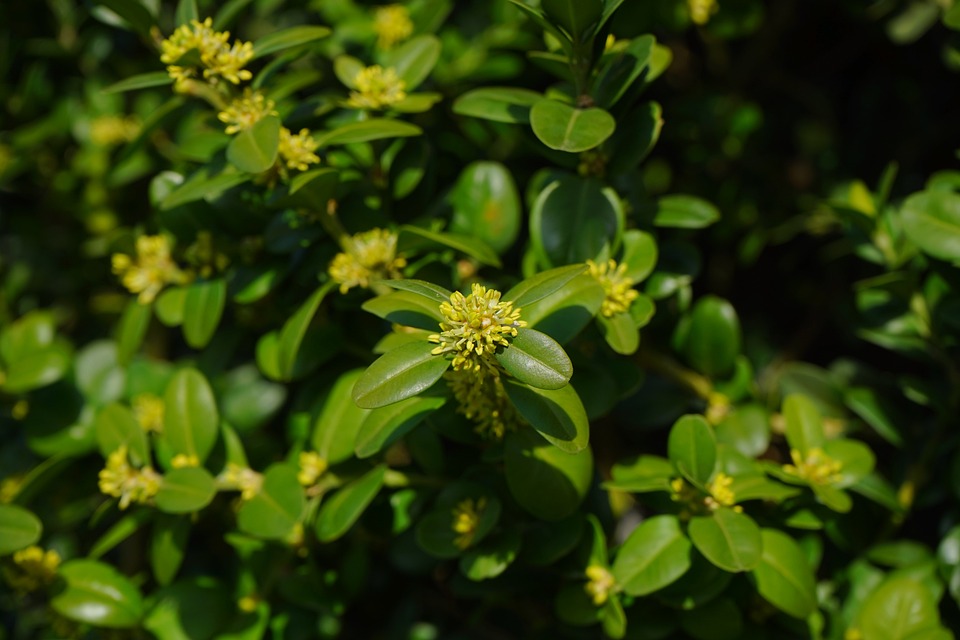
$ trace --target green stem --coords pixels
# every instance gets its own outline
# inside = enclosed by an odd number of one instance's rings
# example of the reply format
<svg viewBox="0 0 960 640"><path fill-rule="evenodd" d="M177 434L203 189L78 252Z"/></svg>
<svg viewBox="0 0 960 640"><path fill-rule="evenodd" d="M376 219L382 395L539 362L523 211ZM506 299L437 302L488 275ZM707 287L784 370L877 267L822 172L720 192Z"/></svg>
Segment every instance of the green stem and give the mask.
<svg viewBox="0 0 960 640"><path fill-rule="evenodd" d="M713 390L713 385L709 379L683 366L670 357L648 349L641 349L634 357L641 366L679 383L692 391L704 400L709 401Z"/></svg>

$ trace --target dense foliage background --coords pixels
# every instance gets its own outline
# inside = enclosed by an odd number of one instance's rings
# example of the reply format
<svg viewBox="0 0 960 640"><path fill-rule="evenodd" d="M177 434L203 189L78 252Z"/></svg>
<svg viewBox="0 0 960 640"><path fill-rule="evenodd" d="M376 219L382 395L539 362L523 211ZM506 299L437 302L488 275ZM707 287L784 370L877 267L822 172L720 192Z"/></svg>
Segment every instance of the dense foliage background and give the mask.
<svg viewBox="0 0 960 640"><path fill-rule="evenodd" d="M948 638L960 624L960 458L957 429L960 406L960 173L956 169L960 6L950 1L570 0L412 0L378 28L378 3L349 0L115 0L81 3L52 0L0 7L0 638L95 637L223 638L410 637L844 638ZM505 294L528 326L505 320L497 354L478 352L482 386L434 351L459 310L440 310L452 290L469 294L474 283ZM164 38L209 16L227 44L252 41L251 77L231 80L195 51L161 62ZM145 237L162 256L157 292L130 284L147 251ZM253 87L275 103L248 121L223 115ZM369 91L360 77L375 64L398 70L406 98L386 75ZM199 69L186 84L173 86L168 64Z"/></svg>

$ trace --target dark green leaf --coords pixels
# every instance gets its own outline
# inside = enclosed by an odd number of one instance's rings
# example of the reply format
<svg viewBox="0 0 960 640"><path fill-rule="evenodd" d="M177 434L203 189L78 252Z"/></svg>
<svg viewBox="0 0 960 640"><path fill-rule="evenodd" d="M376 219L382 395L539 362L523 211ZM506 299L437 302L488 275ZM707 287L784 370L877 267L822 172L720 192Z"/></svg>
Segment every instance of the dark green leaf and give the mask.
<svg viewBox="0 0 960 640"><path fill-rule="evenodd" d="M469 236L443 232L436 232L410 225L401 225L400 232L411 233L426 239L441 246L452 248L476 259L481 263L497 267L501 266L501 262L495 251L478 238Z"/></svg>
<svg viewBox="0 0 960 640"><path fill-rule="evenodd" d="M370 366L359 379L353 389L352 396L358 406L370 409L386 406L416 395L432 386L450 366L450 361L443 357L431 354L436 345L425 341L418 341L401 346L383 355Z"/></svg>
<svg viewBox="0 0 960 640"><path fill-rule="evenodd" d="M654 592L675 581L689 569L691 544L681 530L676 516L663 515L647 519L631 532L618 551L612 568L612 572L617 582L629 596L642 596Z"/></svg>
<svg viewBox="0 0 960 640"><path fill-rule="evenodd" d="M443 317L439 310L439 305L432 299L407 291L400 290L383 295L365 301L361 306L364 310L392 323L436 332Z"/></svg>
<svg viewBox="0 0 960 640"><path fill-rule="evenodd" d="M263 538L284 540L292 534L301 517L305 507L304 491L298 480L296 467L285 464L274 464L265 471L261 490L252 498L244 502L237 514L237 523L241 531Z"/></svg>
<svg viewBox="0 0 960 640"><path fill-rule="evenodd" d="M529 122L531 107L542 98L542 94L527 89L507 87L485 87L471 90L458 97L452 106L454 113L500 122L525 124Z"/></svg>
<svg viewBox="0 0 960 640"><path fill-rule="evenodd" d="M569 358L560 345L547 335L533 329L521 328L517 330L517 336L512 339L509 346L495 354L497 361L518 381L539 389L559 389L568 384L573 372L573 368Z"/></svg>
<svg viewBox="0 0 960 640"><path fill-rule="evenodd" d="M680 474L698 486L705 486L710 479L716 466L717 454L715 435L706 420L701 415L688 415L679 419L673 426L670 432L668 442L668 456Z"/></svg>
<svg viewBox="0 0 960 640"><path fill-rule="evenodd" d="M688 325L682 339L681 348L688 362L699 371L712 378L725 377L732 371L737 358L740 353L741 335L739 319L732 305L727 301L711 295L699 299L692 311Z"/></svg>
<svg viewBox="0 0 960 640"><path fill-rule="evenodd" d="M503 164L483 161L471 163L461 173L448 198L453 208L450 231L477 239L501 253L513 246L519 232L522 213L519 194L511 173Z"/></svg>
<svg viewBox="0 0 960 640"><path fill-rule="evenodd" d="M593 456L588 447L576 454L569 454L544 440L530 429L507 434L504 460L508 487L520 506L537 518L550 521L561 520L576 511L586 494L593 476Z"/></svg>
<svg viewBox="0 0 960 640"><path fill-rule="evenodd" d="M112 403L103 407L97 414L95 421L96 436L100 451L105 458L122 446L126 446L130 456L135 464L142 465L151 463L149 443L145 432L130 409L118 403Z"/></svg>
<svg viewBox="0 0 960 640"><path fill-rule="evenodd" d="M579 40L586 31L600 20L604 8L602 0L542 0L541 5L542 9L550 19L564 28L574 39Z"/></svg>
<svg viewBox="0 0 960 640"><path fill-rule="evenodd" d="M189 518L164 514L160 514L155 520L150 543L150 562L156 582L161 585L169 584L177 574L186 554L190 528Z"/></svg>
<svg viewBox="0 0 960 640"><path fill-rule="evenodd" d="M610 60L600 71L595 81L592 96L597 104L605 108L611 108L628 92L644 71L648 68L655 43L653 36L645 35L631 40L626 47L612 54L608 54Z"/></svg>
<svg viewBox="0 0 960 640"><path fill-rule="evenodd" d="M167 387L164 397L165 408L164 417L164 439L169 445L173 454L183 454L187 456L195 456L202 464L211 452L217 439L219 424L219 416L213 392L203 374L193 368L185 368L174 374Z"/></svg>
<svg viewBox="0 0 960 640"><path fill-rule="evenodd" d="M381 283L392 288L410 292L422 296L438 305L445 303L449 303L452 292L438 285L425 281L413 279L407 279L403 280L386 280Z"/></svg>
<svg viewBox="0 0 960 640"><path fill-rule="evenodd" d="M292 379L299 352L308 329L319 306L327 294L337 285L331 281L316 290L284 324L279 337L277 357L277 362L282 381Z"/></svg>
<svg viewBox="0 0 960 640"><path fill-rule="evenodd" d="M188 345L196 349L204 348L212 338L219 324L225 305L227 294L227 287L224 279L218 279L195 282L187 286L183 306L183 329L184 337Z"/></svg>
<svg viewBox="0 0 960 640"><path fill-rule="evenodd" d="M330 542L344 535L358 519L376 496L383 484L386 467L381 465L369 471L363 476L341 488L330 498L323 503L317 516L316 535L321 542Z"/></svg>
<svg viewBox="0 0 960 640"><path fill-rule="evenodd" d="M136 299L130 299L118 323L116 334L118 363L125 366L139 349L146 334L152 314L152 305L141 305Z"/></svg>
<svg viewBox="0 0 960 640"><path fill-rule="evenodd" d="M281 124L279 117L269 115L262 118L252 126L237 133L227 148L227 159L235 167L241 171L253 174L261 173L273 167L277 157Z"/></svg>
<svg viewBox="0 0 960 640"><path fill-rule="evenodd" d="M105 6L122 18L128 25L142 37L149 40L151 35L151 30L155 25L155 20L144 4L136 0L97 0L97 4Z"/></svg>
<svg viewBox="0 0 960 640"><path fill-rule="evenodd" d="M424 397L412 397L392 404L374 409L366 415L357 433L354 447L357 457L366 458L376 454L406 434L419 424L429 415L441 407L445 402L445 398Z"/></svg>
<svg viewBox="0 0 960 640"><path fill-rule="evenodd" d="M568 385L555 390L539 389L512 381L507 379L504 387L510 400L524 419L538 432L552 444L569 454L581 452L587 445L589 440L589 422L581 401L573 387Z"/></svg>

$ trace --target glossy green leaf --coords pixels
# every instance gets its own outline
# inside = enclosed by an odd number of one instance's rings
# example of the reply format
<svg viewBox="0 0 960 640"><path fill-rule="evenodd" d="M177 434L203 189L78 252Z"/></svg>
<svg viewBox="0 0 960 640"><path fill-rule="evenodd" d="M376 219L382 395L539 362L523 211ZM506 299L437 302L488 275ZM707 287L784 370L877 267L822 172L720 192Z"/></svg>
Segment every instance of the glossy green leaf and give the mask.
<svg viewBox="0 0 960 640"><path fill-rule="evenodd" d="M42 531L42 523L33 513L22 507L10 504L0 504L0 556L7 555L36 543L40 538Z"/></svg>
<svg viewBox="0 0 960 640"><path fill-rule="evenodd" d="M181 640L187 638L197 640L224 639L219 633L235 614L235 603L225 585L210 577L201 576L182 579L173 584L160 588L151 594L152 607L144 618L143 628L155 635L158 640Z"/></svg>
<svg viewBox="0 0 960 640"><path fill-rule="evenodd" d="M143 38L149 39L151 34L151 29L155 26L156 22L155 18L144 4L136 0L97 0L96 4L102 5L108 8L115 13L121 18L136 32Z"/></svg>
<svg viewBox="0 0 960 640"><path fill-rule="evenodd" d="M160 489L155 498L157 508L161 511L172 514L185 513L190 513L201 510L212 501L217 491L214 480L210 473L201 467L186 467L172 470L164 475Z"/></svg>
<svg viewBox="0 0 960 640"><path fill-rule="evenodd" d="M363 369L355 369L342 374L333 385L318 416L314 426L311 441L314 450L329 463L334 464L353 457L356 438L362 424L369 411L358 407L351 397L352 388L363 373Z"/></svg>
<svg viewBox="0 0 960 640"><path fill-rule="evenodd" d="M652 150L658 141L664 124L662 108L658 102L646 102L635 109L628 121L620 125L617 136L613 137L607 144L612 148L607 166L608 175L618 175L627 174L636 169Z"/></svg>
<svg viewBox="0 0 960 640"><path fill-rule="evenodd" d="M494 539L489 538L476 547L470 549L461 556L459 563L460 570L469 580L480 581L495 578L503 573L516 558L520 550L522 539L517 529L509 529Z"/></svg>
<svg viewBox="0 0 960 640"><path fill-rule="evenodd" d="M279 117L269 115L260 119L252 126L237 133L227 148L227 159L235 167L241 171L253 174L261 173L273 167L277 157L281 124Z"/></svg>
<svg viewBox="0 0 960 640"><path fill-rule="evenodd" d="M139 349L146 334L152 315L152 305L141 305L136 299L131 299L124 311L117 326L116 334L118 363L125 366Z"/></svg>
<svg viewBox="0 0 960 640"><path fill-rule="evenodd" d="M64 563L57 572L65 582L65 587L49 601L54 611L71 620L100 627L115 628L132 628L138 625L144 612L142 597L136 586L126 577L110 566L94 560L76 559Z"/></svg>
<svg viewBox="0 0 960 640"><path fill-rule="evenodd" d="M925 586L910 577L889 577L872 592L863 604L859 614L857 626L865 640L903 640L929 637L923 634L936 632L940 626L937 604L930 592Z"/></svg>
<svg viewBox="0 0 960 640"><path fill-rule="evenodd" d="M128 513L122 517L107 530L91 547L87 554L87 558L95 560L101 557L129 538L147 523L156 516L150 509L139 509Z"/></svg>
<svg viewBox="0 0 960 640"><path fill-rule="evenodd" d="M716 296L708 295L699 299L693 308L688 325L683 335L681 348L688 362L701 373L713 378L724 377L731 373L737 358L740 353L741 333L739 319L732 305L727 301Z"/></svg>
<svg viewBox="0 0 960 640"><path fill-rule="evenodd" d="M395 291L390 293L366 300L360 307L366 311L395 324L415 327L433 332L437 331L443 317L439 310L439 305L432 300L408 291Z"/></svg>
<svg viewBox="0 0 960 640"><path fill-rule="evenodd" d="M138 74L112 84L102 90L103 93L118 93L162 86L167 86L173 84L173 78L165 71L155 71Z"/></svg>
<svg viewBox="0 0 960 640"><path fill-rule="evenodd" d="M102 405L118 399L123 395L126 379L126 370L119 365L117 358L117 346L111 341L99 340L90 343L78 352L74 360L74 376L77 386L91 405Z"/></svg>
<svg viewBox="0 0 960 640"><path fill-rule="evenodd" d="M503 384L507 394L521 416L538 432L552 444L569 454L574 454L583 450L589 442L589 421L582 403L574 388L569 385L554 390L540 389L508 380Z"/></svg>
<svg viewBox="0 0 960 640"><path fill-rule="evenodd" d="M730 489L734 494L738 503L750 500L764 500L776 502L781 502L800 494L801 488L788 486L772 480L761 474L742 474L733 476L733 480Z"/></svg>
<svg viewBox="0 0 960 640"><path fill-rule="evenodd" d="M587 593L583 581L571 584L566 584L558 591L554 606L554 613L558 619L565 624L576 627L581 626L590 626L599 623L603 615L603 609L595 605L593 601Z"/></svg>
<svg viewBox="0 0 960 640"><path fill-rule="evenodd" d="M308 329L319 306L327 294L335 287L335 283L331 281L316 290L284 324L279 337L277 357L279 370L283 380L290 380L294 375L295 365Z"/></svg>
<svg viewBox="0 0 960 640"><path fill-rule="evenodd" d="M910 240L926 253L936 258L953 262L960 262L960 194L938 190L914 194L905 201L900 212L904 232Z"/></svg>
<svg viewBox="0 0 960 640"><path fill-rule="evenodd" d="M504 461L508 487L515 500L528 512L538 518L550 521L561 520L576 511L586 494L593 476L593 457L588 447L575 454L570 454L544 440L532 430L522 430L507 435Z"/></svg>
<svg viewBox="0 0 960 640"><path fill-rule="evenodd" d="M321 542L330 542L343 536L358 519L376 496L383 484L386 466L379 465L362 476L341 488L330 498L322 503L316 520L316 535Z"/></svg>
<svg viewBox="0 0 960 640"><path fill-rule="evenodd" d="M555 37L560 44L568 53L572 52L571 43L569 37L562 31L555 26L539 9L525 3L524 0L507 0L513 5L519 9L549 34Z"/></svg>
<svg viewBox="0 0 960 640"><path fill-rule="evenodd" d="M902 446L904 442L900 427L896 422L891 404L880 390L867 387L849 387L844 392L844 400L846 405L869 425L882 437L890 443L896 446Z"/></svg>
<svg viewBox="0 0 960 640"><path fill-rule="evenodd" d="M669 460L651 455L641 455L618 463L611 468L612 479L602 485L607 488L638 493L656 491L670 491L670 480L675 476L676 470Z"/></svg>
<svg viewBox="0 0 960 640"><path fill-rule="evenodd" d="M675 516L663 515L647 519L634 529L620 547L612 567L612 572L617 582L629 596L642 596L654 592L675 581L689 569L691 544L681 530L679 522Z"/></svg>
<svg viewBox="0 0 960 640"><path fill-rule="evenodd" d="M763 546L761 532L755 521L748 516L726 508L719 508L709 516L697 516L692 518L689 524L688 533L693 544L712 564L726 571L733 572L747 571L757 567L761 561Z"/></svg>
<svg viewBox="0 0 960 640"><path fill-rule="evenodd" d="M478 260L480 263L497 267L501 266L501 261L495 251L481 240L472 236L443 232L437 232L410 225L401 225L401 233L413 234L441 246L452 248Z"/></svg>
<svg viewBox="0 0 960 640"><path fill-rule="evenodd" d="M850 439L837 439L828 441L824 445L824 452L831 458L841 463L840 478L833 486L840 489L850 487L873 471L876 461L873 452L865 443Z"/></svg>
<svg viewBox="0 0 960 640"><path fill-rule="evenodd" d="M525 124L530 122L530 109L537 102L543 98L542 94L528 89L508 87L484 87L468 91L457 98L452 107L454 113L499 122Z"/></svg>
<svg viewBox="0 0 960 640"><path fill-rule="evenodd" d="M184 306L186 295L186 287L170 287L162 292L157 298L154 304L154 308L158 319L165 325L169 327L175 327L183 324L184 310Z"/></svg>
<svg viewBox="0 0 960 640"><path fill-rule="evenodd" d="M306 503L303 489L297 478L298 473L297 468L286 464L274 464L265 471L261 489L252 499L244 501L237 515L237 523L240 530L251 535L268 539L285 539L292 534L303 513Z"/></svg>
<svg viewBox="0 0 960 640"><path fill-rule="evenodd" d="M302 208L317 212L326 212L329 200L335 196L337 187L339 183L339 170L323 168L300 173L293 177L290 181L286 198L283 202L293 207Z"/></svg>
<svg viewBox="0 0 960 640"><path fill-rule="evenodd" d="M70 348L66 345L55 344L45 350L32 352L23 358L10 362L5 373L5 377L0 384L0 388L11 394L20 394L49 385L63 378L70 366Z"/></svg>
<svg viewBox="0 0 960 640"><path fill-rule="evenodd" d="M549 148L570 153L579 153L597 147L609 138L616 128L616 121L608 112L598 108L579 109L564 103L545 97L533 105L530 112L530 123L535 136Z"/></svg>
<svg viewBox="0 0 960 640"><path fill-rule="evenodd" d="M608 55L609 60L599 73L595 81L592 96L597 104L605 108L611 108L631 89L648 67L655 43L653 36L645 35L630 40L626 47Z"/></svg>
<svg viewBox="0 0 960 640"><path fill-rule="evenodd" d="M544 299L561 290L571 281L586 270L586 266L581 264L574 264L548 270L537 274L520 282L503 294L502 299L506 301L511 301L516 308L521 308Z"/></svg>
<svg viewBox="0 0 960 640"><path fill-rule="evenodd" d="M687 195L668 195L657 200L654 221L655 226L675 228L696 229L707 227L720 219L720 212L715 206L703 199Z"/></svg>
<svg viewBox="0 0 960 640"><path fill-rule="evenodd" d="M129 455L135 464L142 465L151 463L149 444L146 433L130 409L118 403L111 403L100 409L95 420L95 426L96 436L100 451L105 458L122 446L126 446Z"/></svg>
<svg viewBox="0 0 960 640"><path fill-rule="evenodd" d="M203 169L192 176L185 182L162 199L159 205L160 210L166 210L203 199L212 199L229 189L249 181L251 175L244 173L240 173L230 168L224 172L210 175L208 169Z"/></svg>
<svg viewBox="0 0 960 640"><path fill-rule="evenodd" d="M577 40L591 27L597 24L602 15L604 6L602 0L542 0L541 7L544 12L551 20L560 25Z"/></svg>
<svg viewBox="0 0 960 640"><path fill-rule="evenodd" d="M548 296L523 307L522 318L528 322L528 327L536 329L549 335L561 344L565 344L580 332L585 326L591 322L599 311L605 296L603 288L595 278L585 273L575 277L559 290Z"/></svg>
<svg viewBox="0 0 960 640"><path fill-rule="evenodd" d="M225 280L221 278L212 280L198 281L187 286L183 306L183 329L184 337L188 345L196 349L204 348L213 337L224 311L227 294L227 288Z"/></svg>
<svg viewBox="0 0 960 640"><path fill-rule="evenodd" d="M202 464L211 452L217 439L219 428L219 415L213 392L203 374L193 368L185 368L175 373L168 384L164 397L165 408L164 417L164 439L169 445L173 454L182 454L196 457Z"/></svg>
<svg viewBox="0 0 960 640"><path fill-rule="evenodd" d="M640 335L638 331L636 322L630 313L619 313L609 317L601 315L597 317L597 325L605 341L615 352L624 355L631 355L638 350L640 342Z"/></svg>
<svg viewBox="0 0 960 640"><path fill-rule="evenodd" d="M155 578L158 584L163 585L169 584L176 576L185 558L191 525L189 518L165 514L160 514L154 521L149 551L150 564Z"/></svg>
<svg viewBox="0 0 960 640"><path fill-rule="evenodd" d="M716 440L712 428L701 415L688 415L682 417L673 426L668 437L668 455L678 472L696 485L705 486L710 479L716 466L717 456Z"/></svg>
<svg viewBox="0 0 960 640"><path fill-rule="evenodd" d="M427 416L443 406L445 399L441 397L411 397L398 402L374 409L366 415L357 433L354 446L357 457L366 458L376 454L409 432L423 421Z"/></svg>
<svg viewBox="0 0 960 640"><path fill-rule="evenodd" d="M815 404L805 396L798 394L790 394L783 402L783 414L786 424L786 437L791 448L799 451L804 457L810 449L823 447L825 440L822 417Z"/></svg>
<svg viewBox="0 0 960 640"><path fill-rule="evenodd" d="M417 136L423 133L422 129L412 124L397 120L387 119L371 119L347 124L321 134L316 137L319 146L323 147L373 141L382 139Z"/></svg>
<svg viewBox="0 0 960 640"><path fill-rule="evenodd" d="M431 35L419 35L405 42L385 55L385 67L393 67L399 77L405 84L406 91L410 92L416 89L429 75L439 59L442 47L439 39Z"/></svg>
<svg viewBox="0 0 960 640"><path fill-rule="evenodd" d="M761 532L763 549L760 563L753 570L759 593L769 602L789 615L802 619L808 618L817 608L816 585L813 572L801 547L793 538L777 530L764 528Z"/></svg>
<svg viewBox="0 0 960 640"><path fill-rule="evenodd" d="M410 292L422 296L428 300L435 302L438 305L449 302L452 292L438 285L425 281L413 279L405 279L403 280L386 280L381 283L386 286L396 289Z"/></svg>
<svg viewBox="0 0 960 640"><path fill-rule="evenodd" d="M623 233L623 244L622 255L619 263L627 266L625 275L636 283L642 282L654 271L658 258L658 248L655 238L650 234L640 230L632 229Z"/></svg>
<svg viewBox="0 0 960 640"><path fill-rule="evenodd" d="M479 161L470 164L462 171L448 198L453 210L449 231L477 239L501 254L513 245L519 232L522 212L519 193L511 173L504 165L495 162Z"/></svg>
<svg viewBox="0 0 960 640"><path fill-rule="evenodd" d="M768 449L771 437L770 418L766 410L760 404L746 404L734 408L716 427L715 432L717 443L727 445L744 455L751 458L756 458Z"/></svg>
<svg viewBox="0 0 960 640"><path fill-rule="evenodd" d="M326 37L332 32L329 28L321 26L312 26L302 25L273 32L260 38L253 43L254 54L253 59L255 59L287 49L309 43Z"/></svg>
<svg viewBox="0 0 960 640"><path fill-rule="evenodd" d="M432 386L450 366L450 361L443 357L433 355L432 351L436 345L425 340L406 344L386 353L368 367L353 388L352 397L359 407L372 409L392 404L416 395Z"/></svg>
<svg viewBox="0 0 960 640"><path fill-rule="evenodd" d="M495 354L497 361L518 381L539 389L559 389L568 384L573 372L573 368L569 358L560 345L547 335L533 329L520 328L510 342L510 346L503 349Z"/></svg>
<svg viewBox="0 0 960 640"><path fill-rule="evenodd" d="M614 640L618 640L624 637L626 633L627 623L626 613L621 602L618 598L608 598L601 611L601 622L603 630L606 636Z"/></svg>

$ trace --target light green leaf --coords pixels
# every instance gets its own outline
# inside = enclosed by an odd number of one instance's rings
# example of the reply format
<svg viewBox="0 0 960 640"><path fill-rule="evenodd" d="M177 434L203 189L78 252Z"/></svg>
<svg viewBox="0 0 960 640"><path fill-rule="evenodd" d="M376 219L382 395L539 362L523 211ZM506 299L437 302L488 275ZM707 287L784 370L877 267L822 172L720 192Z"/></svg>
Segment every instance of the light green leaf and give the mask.
<svg viewBox="0 0 960 640"><path fill-rule="evenodd" d="M330 542L339 538L346 533L376 496L382 486L386 469L385 465L379 465L356 480L339 489L332 497L323 502L317 516L316 535L321 542Z"/></svg>
<svg viewBox="0 0 960 640"><path fill-rule="evenodd" d="M705 200L690 195L672 195L662 197L657 201L654 222L656 226L673 228L696 229L707 227L720 219L720 212L715 206Z"/></svg>
<svg viewBox="0 0 960 640"><path fill-rule="evenodd" d="M317 136L316 139L320 147L358 143L390 138L418 136L423 133L422 129L412 124L398 120L386 119L370 119L363 121L346 124Z"/></svg>
<svg viewBox="0 0 960 640"><path fill-rule="evenodd" d="M227 287L224 278L218 278L213 280L197 281L187 286L183 304L183 329L184 337L188 345L196 349L204 348L214 335L224 310L227 294Z"/></svg>
<svg viewBox="0 0 960 640"><path fill-rule="evenodd" d="M52 598L50 604L56 612L71 620L99 627L116 628L132 628L138 625L144 611L142 597L136 586L127 578L110 566L94 560L76 559L64 563L57 572L65 582L65 588Z"/></svg>
<svg viewBox="0 0 960 640"><path fill-rule="evenodd" d="M640 337L636 322L630 313L619 313L609 317L601 315L597 317L597 326L608 345L617 353L624 355L631 355L639 349Z"/></svg>
<svg viewBox="0 0 960 640"><path fill-rule="evenodd" d="M493 539L488 539L475 548L471 548L461 556L459 563L460 570L469 580L480 581L495 578L503 573L517 557L521 546L522 539L517 529L509 529Z"/></svg>
<svg viewBox="0 0 960 640"><path fill-rule="evenodd" d="M197 512L207 506L213 499L217 491L214 480L210 473L201 467L187 467L172 470L165 474L160 489L155 497L157 507L160 511L173 514Z"/></svg>
<svg viewBox="0 0 960 640"><path fill-rule="evenodd" d="M448 198L453 210L450 231L475 238L501 253L513 246L519 232L522 212L519 193L511 173L504 165L494 162L481 161L471 163L461 173Z"/></svg>
<svg viewBox="0 0 960 640"><path fill-rule="evenodd" d="M116 329L117 353L118 362L125 366L139 349L146 334L152 315L152 305L141 305L135 298L129 301L121 317Z"/></svg>
<svg viewBox="0 0 960 640"><path fill-rule="evenodd" d="M936 602L928 589L918 582L909 577L890 577L874 590L863 604L859 614L857 626L861 632L864 640L903 640L926 637L922 634L936 632L940 626L939 615Z"/></svg>
<svg viewBox="0 0 960 640"><path fill-rule="evenodd" d="M110 85L102 90L103 93L110 94L169 85L173 83L173 78L165 71L155 71L135 75Z"/></svg>
<svg viewBox="0 0 960 640"><path fill-rule="evenodd" d="M442 49L440 40L432 35L421 35L412 38L385 55L384 66L394 68L397 74L404 83L407 93L415 90L429 75L438 61Z"/></svg>
<svg viewBox="0 0 960 640"><path fill-rule="evenodd" d="M650 518L644 521L631 532L618 551L612 568L612 572L617 582L629 596L641 596L655 592L678 579L689 569L691 544L681 530L679 522L675 516L665 515Z"/></svg>
<svg viewBox="0 0 960 640"><path fill-rule="evenodd" d="M750 517L727 508L719 508L709 516L697 516L692 518L689 524L688 533L694 545L712 564L726 571L733 572L747 571L757 567L761 561L763 546L760 528Z"/></svg>
<svg viewBox="0 0 960 640"><path fill-rule="evenodd" d="M484 87L471 90L458 97L452 108L454 113L499 122L525 124L530 122L530 109L537 102L543 98L542 94L528 89L505 87Z"/></svg>
<svg viewBox="0 0 960 640"><path fill-rule="evenodd" d="M327 37L332 32L329 28L321 26L296 26L271 33L255 41L253 45L254 54L253 60L285 49L302 45Z"/></svg>
<svg viewBox="0 0 960 640"><path fill-rule="evenodd" d="M135 464L142 465L151 463L149 444L146 433L130 409L118 403L111 403L101 408L97 415L95 421L95 430L100 452L105 458L122 446L126 446L130 456Z"/></svg>
<svg viewBox="0 0 960 640"><path fill-rule="evenodd" d="M763 549L760 563L753 570L759 593L769 602L789 615L801 619L807 619L817 608L816 586L814 576L801 547L789 536L777 530L764 528L761 532Z"/></svg>
<svg viewBox="0 0 960 640"><path fill-rule="evenodd" d="M668 456L680 474L698 486L705 486L710 479L716 466L717 454L715 435L706 420L701 415L688 415L681 417L673 426L668 437Z"/></svg>
<svg viewBox="0 0 960 640"><path fill-rule="evenodd" d="M787 396L783 404L783 414L786 424L786 436L791 449L796 449L804 458L809 450L823 447L825 440L822 417L815 404L805 396L798 394L792 394Z"/></svg>
<svg viewBox="0 0 960 640"><path fill-rule="evenodd" d="M441 397L412 397L392 404L374 409L367 414L357 433L354 447L357 457L365 458L375 455L419 425L429 415L444 405L445 399Z"/></svg>
<svg viewBox="0 0 960 640"><path fill-rule="evenodd" d="M530 121L534 134L550 149L572 153L579 153L597 147L609 138L616 128L616 121L608 112L598 108L579 109L553 99L543 98L532 106L530 113Z"/></svg>
<svg viewBox="0 0 960 640"><path fill-rule="evenodd" d="M184 517L165 514L159 514L155 520L151 538L149 554L151 567L155 578L158 584L165 585L173 581L180 568L185 557L191 524L189 519Z"/></svg>
<svg viewBox="0 0 960 640"><path fill-rule="evenodd" d="M952 191L942 191L938 190L918 193L907 198L902 207L900 213L904 231L909 239L923 251L933 257L952 262L960 262L960 195Z"/></svg>
<svg viewBox="0 0 960 640"><path fill-rule="evenodd" d="M502 300L512 302L515 308L521 308L544 299L562 289L571 281L586 270L586 266L582 264L573 264L544 271L522 281L503 294Z"/></svg>
<svg viewBox="0 0 960 640"><path fill-rule="evenodd" d="M19 506L8 504L0 504L0 556L7 555L36 543L40 538L42 531L42 523L33 513Z"/></svg>
<svg viewBox="0 0 960 640"><path fill-rule="evenodd" d="M476 259L483 264L500 267L501 261L495 251L478 238L459 234L443 232L436 232L410 225L402 225L400 229L401 233L410 233L442 246L452 248Z"/></svg>
<svg viewBox="0 0 960 640"><path fill-rule="evenodd" d="M252 126L237 133L227 148L227 159L235 167L241 171L253 174L261 173L273 167L277 157L281 124L279 117L269 115L260 119Z"/></svg>
<svg viewBox="0 0 960 640"><path fill-rule="evenodd" d="M416 395L432 386L450 366L450 361L443 357L431 354L436 345L425 341L419 341L406 344L386 353L370 365L354 386L352 397L359 407L371 409L386 406Z"/></svg>
<svg viewBox="0 0 960 640"><path fill-rule="evenodd" d="M193 368L185 368L175 373L168 384L164 397L165 408L164 417L164 439L169 445L172 453L196 457L201 464L205 461L213 448L219 432L219 416L213 392L203 374Z"/></svg>
<svg viewBox="0 0 960 640"><path fill-rule="evenodd" d="M274 464L267 469L263 476L262 488L252 499L244 501L237 515L237 523L240 530L251 535L263 538L283 540L292 534L303 513L306 503L303 489L297 478L297 468L287 464Z"/></svg>
<svg viewBox="0 0 960 640"><path fill-rule="evenodd" d="M351 458L354 454L354 447L357 435L363 422L369 411L358 407L351 398L351 392L356 382L363 373L363 369L355 369L342 374L333 385L327 397L314 426L311 441L313 447L319 455L331 464L335 464Z"/></svg>

